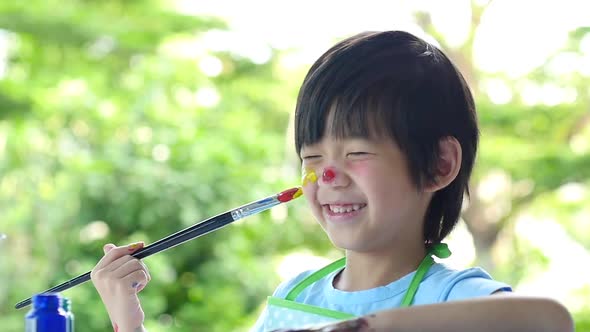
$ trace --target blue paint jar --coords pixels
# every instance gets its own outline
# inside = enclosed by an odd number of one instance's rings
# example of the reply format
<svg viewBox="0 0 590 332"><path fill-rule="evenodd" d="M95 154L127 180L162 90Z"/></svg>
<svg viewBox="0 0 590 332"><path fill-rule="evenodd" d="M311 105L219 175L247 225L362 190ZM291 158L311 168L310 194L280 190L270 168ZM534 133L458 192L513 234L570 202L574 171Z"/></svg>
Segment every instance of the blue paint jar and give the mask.
<svg viewBox="0 0 590 332"><path fill-rule="evenodd" d="M63 308L63 299L59 293L46 293L44 294L38 294L32 297L32 307L25 317L25 332L71 332L68 328L68 317L66 312Z"/></svg>
<svg viewBox="0 0 590 332"><path fill-rule="evenodd" d="M71 302L68 298L64 297L62 297L63 302L62 307L66 313L67 320L68 332L74 332L74 315L71 309Z"/></svg>

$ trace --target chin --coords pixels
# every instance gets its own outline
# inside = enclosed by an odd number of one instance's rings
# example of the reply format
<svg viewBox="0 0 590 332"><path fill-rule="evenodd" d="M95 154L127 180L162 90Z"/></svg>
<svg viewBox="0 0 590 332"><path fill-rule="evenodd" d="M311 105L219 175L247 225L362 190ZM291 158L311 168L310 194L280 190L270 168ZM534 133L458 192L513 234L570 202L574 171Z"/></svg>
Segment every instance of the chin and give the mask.
<svg viewBox="0 0 590 332"><path fill-rule="evenodd" d="M344 238L340 236L335 236L329 235L329 237L332 243L335 247L343 250L352 251L357 251L361 252L366 250L366 248L356 240Z"/></svg>

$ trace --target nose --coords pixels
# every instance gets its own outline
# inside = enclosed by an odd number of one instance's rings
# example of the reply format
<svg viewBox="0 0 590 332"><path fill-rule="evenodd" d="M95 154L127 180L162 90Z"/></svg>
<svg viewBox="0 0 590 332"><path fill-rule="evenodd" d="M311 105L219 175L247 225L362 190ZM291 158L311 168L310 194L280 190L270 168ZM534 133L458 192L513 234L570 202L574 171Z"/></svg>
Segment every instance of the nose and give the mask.
<svg viewBox="0 0 590 332"><path fill-rule="evenodd" d="M336 175L335 171L331 168L327 168L323 171L322 175L322 179L325 183L329 183L333 181L335 179Z"/></svg>
<svg viewBox="0 0 590 332"><path fill-rule="evenodd" d="M344 171L332 166L324 168L321 174L321 181L318 181L323 185L331 186L334 187L345 186L349 183L348 178Z"/></svg>

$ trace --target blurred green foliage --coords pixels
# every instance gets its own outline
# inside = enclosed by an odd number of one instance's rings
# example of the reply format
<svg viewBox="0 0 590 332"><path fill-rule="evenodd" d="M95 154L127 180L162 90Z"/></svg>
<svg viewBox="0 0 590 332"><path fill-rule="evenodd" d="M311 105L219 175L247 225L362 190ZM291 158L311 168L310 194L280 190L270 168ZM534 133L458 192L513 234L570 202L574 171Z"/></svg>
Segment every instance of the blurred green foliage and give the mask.
<svg viewBox="0 0 590 332"><path fill-rule="evenodd" d="M25 2L7 1L0 3L0 38L8 41L7 66L0 83L0 232L8 235L0 244L0 326L7 331L22 331L24 311L13 310L14 303L91 269L101 256L104 242L122 244L143 239L147 244L213 215L293 186L298 180L298 163L293 161L286 133L297 87L306 68L287 74L279 68L277 51L263 65L231 50L214 50L205 43L207 33L224 31L225 24L217 19L180 15L158 1L47 1L33 0ZM501 173L511 185L502 200L486 201L473 189L473 203L466 212L466 223L475 240L480 262L500 279L517 285L529 275L548 268L546 253L519 237L514 226L519 215L527 213L559 221L573 241L590 250L589 197L565 204L558 194L565 183L576 183L588 190L590 175L590 156L570 147L590 140L588 121L588 92L579 76L569 82L580 91L576 103L549 107L528 106L516 101L502 106L493 104L478 94L482 137L481 152L472 187L476 188L491 174ZM243 331L253 323L264 300L279 282L275 267L284 255L305 247L315 254L331 256L336 254L306 211L302 201L294 201L145 260L154 279L141 295L149 331ZM82 285L63 293L72 300L78 331L103 331L111 328L106 313L92 285ZM578 330L590 329L589 287L579 290L575 312ZM205 62L219 67L221 72L212 74L202 67ZM505 201L509 206L495 214L486 212ZM572 35L573 50L585 33ZM540 71L535 77L540 81L553 79Z"/></svg>
<svg viewBox="0 0 590 332"><path fill-rule="evenodd" d="M214 52L202 46L202 35L212 29L224 29L219 20L182 16L149 1L37 1L1 3L0 25L6 38L11 39L7 73L0 83L0 206L2 217L0 230L8 236L1 246L0 317L2 330L22 331L24 311L11 309L15 302L91 269L102 255L102 245L107 242L121 244L138 240L151 242L215 214L277 192L295 184L297 171L284 166L285 131L292 106L292 88L275 75L273 58L262 66L231 52ZM194 331L195 324L208 331L228 331L251 323L265 295L278 283L272 262L283 252L302 242L303 237L318 238L316 229L285 223L277 227L287 216L273 219L268 212L148 259L154 282L142 294L150 331L167 330ZM83 285L64 293L72 299L79 331L103 331L111 325L92 285ZM200 61L213 58L221 62L223 71L212 78L200 71ZM188 56L176 52L184 44L195 50Z"/></svg>

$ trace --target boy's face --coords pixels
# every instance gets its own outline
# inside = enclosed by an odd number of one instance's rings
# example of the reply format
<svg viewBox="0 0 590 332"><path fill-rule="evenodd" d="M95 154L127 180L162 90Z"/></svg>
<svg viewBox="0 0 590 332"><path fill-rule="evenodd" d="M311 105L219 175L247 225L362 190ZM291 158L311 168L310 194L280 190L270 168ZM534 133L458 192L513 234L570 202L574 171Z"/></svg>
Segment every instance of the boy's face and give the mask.
<svg viewBox="0 0 590 332"><path fill-rule="evenodd" d="M422 237L423 218L432 194L419 192L411 179L407 166L406 158L394 142L389 139L369 139L357 138L337 139L326 135L322 140L315 144L302 147L301 153L304 179L303 191L314 215L335 245L344 249L361 252L379 252L404 247L411 242L415 247L417 241L423 242Z"/></svg>

